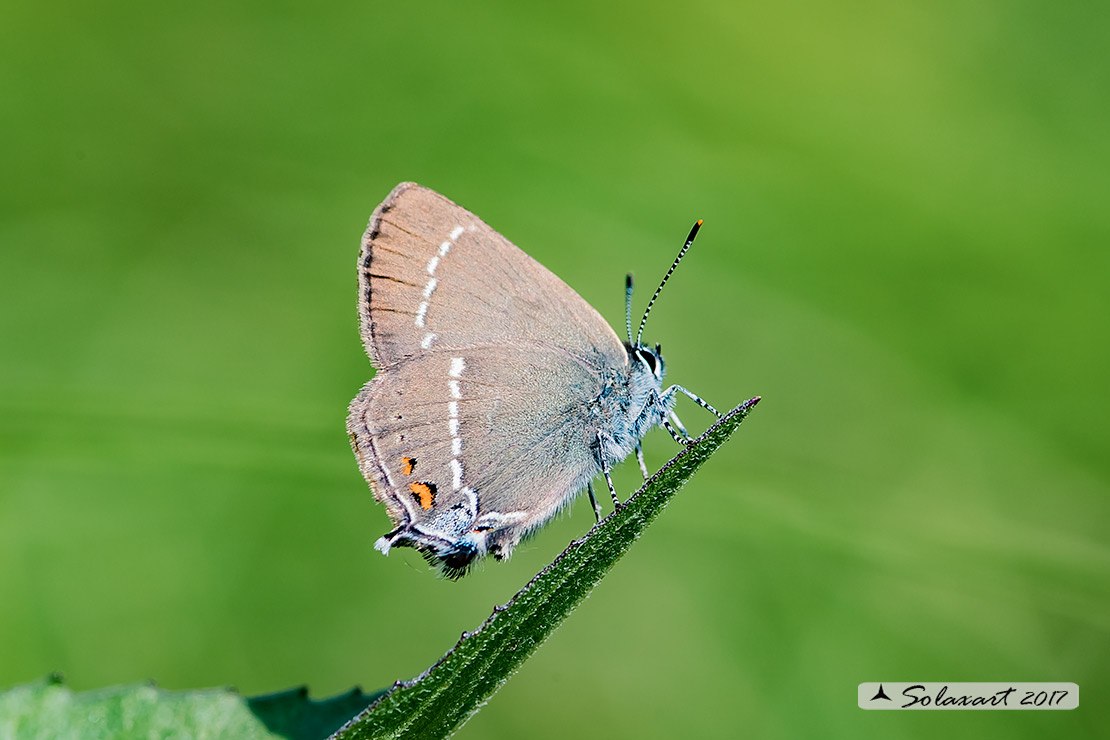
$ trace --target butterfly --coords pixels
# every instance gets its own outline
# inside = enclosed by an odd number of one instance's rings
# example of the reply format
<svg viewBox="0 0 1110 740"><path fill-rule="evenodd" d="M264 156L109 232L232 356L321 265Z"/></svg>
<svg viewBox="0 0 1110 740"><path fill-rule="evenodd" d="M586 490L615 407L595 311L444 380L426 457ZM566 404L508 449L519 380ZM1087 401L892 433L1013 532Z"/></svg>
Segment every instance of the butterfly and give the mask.
<svg viewBox="0 0 1110 740"><path fill-rule="evenodd" d="M632 276L625 281L627 341L622 341L599 313L559 278L467 210L435 192L413 183L400 183L375 210L363 238L358 265L360 334L376 374L350 403L347 427L360 470L395 526L374 544L384 555L396 546L414 547L450 577L458 577L483 555L505 560L522 538L539 529L585 488L600 519L600 509L589 481L603 474L616 507L620 505L608 471L634 451L647 479L640 441L651 428L662 425L682 444L689 439L673 408L678 393L686 395L719 417L718 411L682 386L663 387L665 368L660 346L648 347L640 342L648 313L670 275L689 248L702 222L697 221L680 253L650 301L633 340L631 316Z"/></svg>

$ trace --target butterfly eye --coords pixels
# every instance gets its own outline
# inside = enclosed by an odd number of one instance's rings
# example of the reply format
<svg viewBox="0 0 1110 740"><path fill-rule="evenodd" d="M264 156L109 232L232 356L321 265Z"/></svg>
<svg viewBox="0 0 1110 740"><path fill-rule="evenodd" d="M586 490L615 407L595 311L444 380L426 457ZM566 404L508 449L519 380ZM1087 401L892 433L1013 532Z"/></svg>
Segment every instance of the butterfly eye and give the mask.
<svg viewBox="0 0 1110 740"><path fill-rule="evenodd" d="M654 351L646 349L642 349L639 353L651 373L657 378L661 379L663 372L663 361L661 351L661 345L657 344Z"/></svg>

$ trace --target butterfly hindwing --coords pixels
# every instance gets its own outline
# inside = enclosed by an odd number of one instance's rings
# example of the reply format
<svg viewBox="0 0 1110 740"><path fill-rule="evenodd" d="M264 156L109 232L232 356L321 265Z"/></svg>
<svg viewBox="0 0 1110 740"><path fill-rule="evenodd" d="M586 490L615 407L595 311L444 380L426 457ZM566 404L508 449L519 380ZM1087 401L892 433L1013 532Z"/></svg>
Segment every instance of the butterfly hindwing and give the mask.
<svg viewBox="0 0 1110 740"><path fill-rule="evenodd" d="M599 391L605 372L599 365L545 344L532 342L523 346L489 345L451 352L431 352L399 363L379 373L352 404L348 426L364 474L398 526L414 525L426 534L450 539L460 537L460 527L487 528L491 551L506 555L521 536L544 523L599 470L594 442L597 422L583 412Z"/></svg>

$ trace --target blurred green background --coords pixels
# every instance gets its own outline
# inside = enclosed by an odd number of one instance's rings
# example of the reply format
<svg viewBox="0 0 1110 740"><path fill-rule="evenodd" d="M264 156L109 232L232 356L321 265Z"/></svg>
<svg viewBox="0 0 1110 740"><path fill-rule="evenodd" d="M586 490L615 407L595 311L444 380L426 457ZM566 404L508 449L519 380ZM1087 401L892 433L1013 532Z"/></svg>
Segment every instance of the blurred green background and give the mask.
<svg viewBox="0 0 1110 740"><path fill-rule="evenodd" d="M0 688L61 671L77 690L150 679L172 688L232 685L251 695L307 683L316 697L416 676L593 522L584 500L502 564L489 563L458 584L437 579L411 550L383 559L371 545L390 525L360 476L343 427L347 403L371 373L356 332L355 257L369 213L399 180L418 180L468 207L567 281L619 327L624 271L637 274L641 308L696 217L706 219L699 241L653 312L647 339L663 342L670 377L722 408L759 393L765 402L587 601L458 738L962 737L1107 737L1106 687L1110 672L1110 433L1108 429L1110 162L1106 5L1080 2L549 4L231 2L48 4L15 0L0 23L0 288ZM856 683L873 680L1077 681L1085 692L1077 712L870 713L855 707ZM658 466L676 451L665 431L648 436L648 465ZM680 400L683 421L700 432L709 415ZM616 477L626 493L638 482L634 462Z"/></svg>

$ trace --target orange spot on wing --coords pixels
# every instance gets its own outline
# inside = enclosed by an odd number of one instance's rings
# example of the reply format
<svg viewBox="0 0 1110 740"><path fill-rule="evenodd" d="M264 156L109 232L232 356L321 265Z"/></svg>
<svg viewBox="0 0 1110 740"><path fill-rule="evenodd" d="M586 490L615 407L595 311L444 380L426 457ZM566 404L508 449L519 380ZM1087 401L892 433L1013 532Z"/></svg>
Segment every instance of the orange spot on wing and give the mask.
<svg viewBox="0 0 1110 740"><path fill-rule="evenodd" d="M416 459L409 457L403 457L402 460L403 465L402 472L406 475L411 475L414 471L416 463Z"/></svg>
<svg viewBox="0 0 1110 740"><path fill-rule="evenodd" d="M434 485L430 485L426 483L414 483L409 484L410 489L420 506L426 511L431 509L434 503L435 495Z"/></svg>

